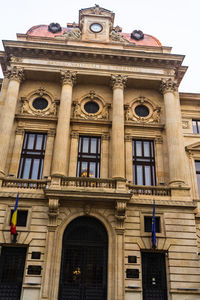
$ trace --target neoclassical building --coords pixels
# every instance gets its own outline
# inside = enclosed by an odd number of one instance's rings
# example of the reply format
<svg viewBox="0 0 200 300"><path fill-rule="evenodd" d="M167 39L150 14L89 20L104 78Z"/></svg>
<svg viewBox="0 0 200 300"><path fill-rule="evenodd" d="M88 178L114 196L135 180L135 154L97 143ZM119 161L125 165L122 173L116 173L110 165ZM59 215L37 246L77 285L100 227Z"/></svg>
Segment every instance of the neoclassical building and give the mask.
<svg viewBox="0 0 200 300"><path fill-rule="evenodd" d="M132 33L124 33L120 27L114 25L114 13L97 6L79 10L79 20L64 27L57 23L34 26L24 34L17 34L17 41L3 41L4 51L0 51L0 61L4 76L0 81L1 92L0 145L0 299L21 300L165 300L200 300L200 94L179 93L178 88L187 68L182 65L184 56L171 53L171 47L164 46L154 37L134 28ZM10 235L11 216L19 192L17 235ZM156 248L152 244L152 213L155 200Z"/></svg>

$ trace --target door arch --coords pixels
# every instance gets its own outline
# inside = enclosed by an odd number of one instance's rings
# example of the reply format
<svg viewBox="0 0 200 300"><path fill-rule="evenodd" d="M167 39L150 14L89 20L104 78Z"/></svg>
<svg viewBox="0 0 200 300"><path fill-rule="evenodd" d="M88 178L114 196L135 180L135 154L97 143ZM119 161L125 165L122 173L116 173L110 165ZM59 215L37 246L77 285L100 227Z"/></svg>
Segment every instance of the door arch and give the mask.
<svg viewBox="0 0 200 300"><path fill-rule="evenodd" d="M62 300L66 299L71 300L107 300L107 273L108 251L108 236L105 227L100 221L95 218L87 216L82 216L73 220L67 227L63 235L62 250L61 267L60 274L59 295L58 299Z"/></svg>

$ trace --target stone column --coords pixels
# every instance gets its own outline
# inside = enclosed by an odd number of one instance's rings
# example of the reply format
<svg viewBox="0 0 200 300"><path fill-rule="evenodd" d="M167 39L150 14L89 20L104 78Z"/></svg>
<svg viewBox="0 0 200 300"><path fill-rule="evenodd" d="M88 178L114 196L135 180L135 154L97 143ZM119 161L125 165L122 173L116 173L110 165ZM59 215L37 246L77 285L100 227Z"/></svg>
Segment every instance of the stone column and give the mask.
<svg viewBox="0 0 200 300"><path fill-rule="evenodd" d="M171 79L161 81L161 91L163 95L164 99L165 111L165 122L167 142L168 149L169 171L169 184L174 185L179 185L185 183L186 174L185 165L185 158L183 138L182 131L182 125L180 107L179 99L176 92L177 90L177 83Z"/></svg>
<svg viewBox="0 0 200 300"><path fill-rule="evenodd" d="M126 172L125 171L126 175L125 176L128 181L132 181L130 182L133 183L133 151L132 147L133 147L132 137L128 135L126 135L125 138L125 146L126 156L125 160Z"/></svg>
<svg viewBox="0 0 200 300"><path fill-rule="evenodd" d="M11 163L10 166L9 174L13 174L16 178L18 174L20 160L22 148L23 145L24 131L23 129L17 129L16 132L15 141L13 150Z"/></svg>
<svg viewBox="0 0 200 300"><path fill-rule="evenodd" d="M20 83L23 78L23 70L16 67L14 67L9 69L6 73L6 77L8 77L9 81L6 96L4 107L1 116L0 137L1 144L0 142L0 173L5 176L5 170L8 151L9 149L10 139L13 127L15 115L18 96L19 91Z"/></svg>
<svg viewBox="0 0 200 300"><path fill-rule="evenodd" d="M76 177L77 171L77 166L78 152L78 148L79 136L78 132L74 131L72 131L71 136L71 146L70 153L69 170L69 177Z"/></svg>
<svg viewBox="0 0 200 300"><path fill-rule="evenodd" d="M111 79L113 88L113 93L112 116L112 177L115 178L124 178L125 176L124 153L124 89L127 79L128 78L120 75L112 75Z"/></svg>
<svg viewBox="0 0 200 300"><path fill-rule="evenodd" d="M76 78L76 74L70 71L62 72L61 71L62 87L61 94L59 111L58 116L58 121L57 125L55 142L54 149L52 169L52 175L62 175L67 176L68 165L69 157L69 152L70 130L70 121L72 101L72 94L73 84Z"/></svg>
<svg viewBox="0 0 200 300"><path fill-rule="evenodd" d="M124 259L124 229L116 229L116 256L117 260L116 269L116 279L115 277L116 285L116 296L117 294L116 300L124 300Z"/></svg>
<svg viewBox="0 0 200 300"><path fill-rule="evenodd" d="M43 172L43 177L47 177L51 175L52 155L53 157L53 148L55 136L55 129L54 131L53 129L48 131L47 136L46 146L45 153L44 163Z"/></svg>
<svg viewBox="0 0 200 300"><path fill-rule="evenodd" d="M103 134L101 140L101 160L100 173L100 177L103 178L107 178L109 177L108 172L109 166L108 168L109 156L109 135L107 134Z"/></svg>
<svg viewBox="0 0 200 300"><path fill-rule="evenodd" d="M160 137L156 137L155 142L155 149L156 167L156 177L157 185L164 184L165 182L164 166L163 155L163 139Z"/></svg>

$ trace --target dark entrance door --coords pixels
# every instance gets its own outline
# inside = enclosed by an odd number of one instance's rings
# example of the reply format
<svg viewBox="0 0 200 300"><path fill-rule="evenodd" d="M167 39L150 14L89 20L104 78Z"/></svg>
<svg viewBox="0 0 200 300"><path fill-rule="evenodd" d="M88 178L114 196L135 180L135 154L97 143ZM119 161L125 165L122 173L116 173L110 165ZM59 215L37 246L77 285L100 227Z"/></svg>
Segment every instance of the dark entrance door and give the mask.
<svg viewBox="0 0 200 300"><path fill-rule="evenodd" d="M143 289L143 300L167 300L167 292L166 275L165 254L163 253L156 253L143 252L142 255L142 267Z"/></svg>
<svg viewBox="0 0 200 300"><path fill-rule="evenodd" d="M18 300L20 299L22 283L23 279L24 268L26 256L26 248L18 247L2 247L2 249L0 257L0 299L3 300Z"/></svg>
<svg viewBox="0 0 200 300"><path fill-rule="evenodd" d="M85 217L80 217L71 222L65 231L63 238L63 244L59 293L59 300L107 300L107 256L108 242L107 233L103 225L97 219L83 216Z"/></svg>

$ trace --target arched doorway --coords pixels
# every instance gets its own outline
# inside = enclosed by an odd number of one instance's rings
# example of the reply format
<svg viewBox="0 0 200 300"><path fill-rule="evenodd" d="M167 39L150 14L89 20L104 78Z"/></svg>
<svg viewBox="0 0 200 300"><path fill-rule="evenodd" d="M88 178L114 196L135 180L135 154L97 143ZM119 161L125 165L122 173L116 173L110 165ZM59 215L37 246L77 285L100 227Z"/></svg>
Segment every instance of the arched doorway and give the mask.
<svg viewBox="0 0 200 300"><path fill-rule="evenodd" d="M61 267L60 275L59 300L107 300L107 271L108 249L108 238L106 230L102 223L93 217L83 216L77 218L70 223L66 229L63 236Z"/></svg>

